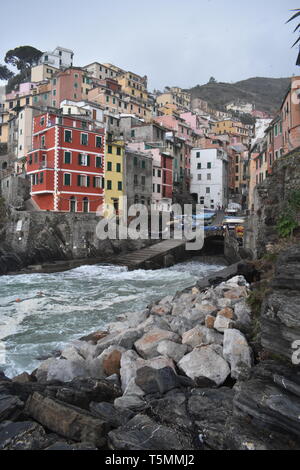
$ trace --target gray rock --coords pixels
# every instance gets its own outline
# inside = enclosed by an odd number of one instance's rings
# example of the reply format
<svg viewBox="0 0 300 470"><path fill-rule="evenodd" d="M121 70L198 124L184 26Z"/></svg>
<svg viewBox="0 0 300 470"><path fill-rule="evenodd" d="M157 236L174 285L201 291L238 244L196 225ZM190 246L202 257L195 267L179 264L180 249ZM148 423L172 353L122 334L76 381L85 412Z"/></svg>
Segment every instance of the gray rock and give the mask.
<svg viewBox="0 0 300 470"><path fill-rule="evenodd" d="M143 332L141 328L136 329L131 327L130 329L124 330L120 332L110 334L104 338L98 341L97 345L95 349L95 357L99 356L102 352L110 346L115 345L120 346L128 350L132 348L134 343L142 336Z"/></svg>
<svg viewBox="0 0 300 470"><path fill-rule="evenodd" d="M125 424L133 417L134 413L127 409L123 409L119 408L117 411L113 404L106 402L97 403L92 401L90 404L90 410L93 416L97 417L106 422L112 428L117 428Z"/></svg>
<svg viewBox="0 0 300 470"><path fill-rule="evenodd" d="M87 367L86 361L82 359L74 361L70 360L59 359L55 359L54 361L50 363L48 367L47 380L49 382L53 381L68 382L72 381L75 377L88 377L90 374L89 370Z"/></svg>
<svg viewBox="0 0 300 470"><path fill-rule="evenodd" d="M227 329L233 328L234 324L234 322L230 319L227 318L222 315L217 315L214 325L214 329L215 329L221 333L225 333L223 332Z"/></svg>
<svg viewBox="0 0 300 470"><path fill-rule="evenodd" d="M234 306L234 316L239 327L241 329L243 328L244 331L248 331L251 326L251 309L247 304L245 299L242 300L237 302Z"/></svg>
<svg viewBox="0 0 300 470"><path fill-rule="evenodd" d="M146 366L138 370L135 380L136 384L147 394L158 393L163 394L175 388L180 387L180 383L177 377L177 375L171 367L167 367L159 369L155 369Z"/></svg>
<svg viewBox="0 0 300 470"><path fill-rule="evenodd" d="M172 304L174 297L175 296L167 296L165 297L159 301L160 306L161 305L168 304Z"/></svg>
<svg viewBox="0 0 300 470"><path fill-rule="evenodd" d="M223 356L227 362L229 362L231 369L231 377L237 379L244 378L248 377L249 371L252 366L252 353L250 348L248 345L246 337L239 331L235 329L227 329L224 333Z"/></svg>
<svg viewBox="0 0 300 470"><path fill-rule="evenodd" d="M24 405L23 401L22 401L16 396L5 393L6 392L0 394L0 422L6 420L16 420L19 416Z"/></svg>
<svg viewBox="0 0 300 470"><path fill-rule="evenodd" d="M193 328L193 322L183 317L174 317L170 322L170 327L172 331L176 333L180 336L182 336L184 332L185 332Z"/></svg>
<svg viewBox="0 0 300 470"><path fill-rule="evenodd" d="M52 431L62 436L75 441L84 442L88 441L98 447L102 447L106 441L106 436L108 428L105 422L92 416L90 413L81 409L53 399L43 396L36 392L27 400L26 407L26 413L41 424Z"/></svg>
<svg viewBox="0 0 300 470"><path fill-rule="evenodd" d="M148 417L140 414L131 419L125 426L109 432L109 448L113 450L188 450L192 450L195 448L189 436L180 435L171 428L157 423Z"/></svg>
<svg viewBox="0 0 300 470"><path fill-rule="evenodd" d="M158 353L163 356L166 356L172 359L176 362L180 361L181 358L187 353L188 349L187 345L183 344L181 345L172 341L167 340L163 340L158 344L157 349Z"/></svg>
<svg viewBox="0 0 300 470"><path fill-rule="evenodd" d="M226 361L218 354L214 350L212 346L205 346L192 351L181 359L177 366L189 377L194 380L201 377L205 377L213 381L217 385L223 384L230 373L230 369Z"/></svg>
<svg viewBox="0 0 300 470"><path fill-rule="evenodd" d="M211 329L207 328L204 326L197 326L189 331L183 334L182 339L182 343L190 346L193 348L200 346L212 344L216 343L217 344L223 344L223 339L222 335Z"/></svg>
<svg viewBox="0 0 300 470"><path fill-rule="evenodd" d="M49 441L46 435L45 431L42 426L37 423L30 421L25 421L21 422L7 422L3 423L0 427L0 450L39 450L44 448L49 445Z"/></svg>
<svg viewBox="0 0 300 470"><path fill-rule="evenodd" d="M144 410L147 406L147 404L142 397L141 397L137 395L125 395L123 396L118 398L114 401L114 405L117 410L119 410L123 411L124 409L129 410L136 412Z"/></svg>
<svg viewBox="0 0 300 470"><path fill-rule="evenodd" d="M180 342L180 337L176 334L172 332L155 328L144 335L139 340L134 343L134 345L137 351L142 357L146 359L156 357L158 354L157 347L159 343L164 340L168 340L176 342Z"/></svg>
<svg viewBox="0 0 300 470"><path fill-rule="evenodd" d="M137 355L136 351L130 350L122 354L121 361L120 375L121 379L122 389L124 393L130 381L135 378L137 369L145 365L145 361Z"/></svg>

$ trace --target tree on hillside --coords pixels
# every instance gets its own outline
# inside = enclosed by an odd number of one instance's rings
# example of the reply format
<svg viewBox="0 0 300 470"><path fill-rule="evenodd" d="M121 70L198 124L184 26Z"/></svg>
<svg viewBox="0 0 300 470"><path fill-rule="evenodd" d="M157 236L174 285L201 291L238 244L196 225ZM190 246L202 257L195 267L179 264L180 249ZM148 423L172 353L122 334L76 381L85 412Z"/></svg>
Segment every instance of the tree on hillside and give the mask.
<svg viewBox="0 0 300 470"><path fill-rule="evenodd" d="M217 83L216 79L214 77L210 77L208 84L209 83Z"/></svg>
<svg viewBox="0 0 300 470"><path fill-rule="evenodd" d="M42 53L41 51L31 46L21 46L8 51L5 56L4 60L6 64L14 65L18 70L22 71L31 67L35 64L37 60L41 57Z"/></svg>
<svg viewBox="0 0 300 470"><path fill-rule="evenodd" d="M0 63L0 80L7 80L13 77L14 73L10 71L6 65L1 65Z"/></svg>
<svg viewBox="0 0 300 470"><path fill-rule="evenodd" d="M291 11L296 11L296 13L285 23L288 23L294 20L300 16L300 9L295 9ZM299 35L300 27L300 23L298 23L298 24L294 30L293 32L295 33L297 30ZM300 53L299 51L298 57L296 62L297 63L295 64L300 66ZM297 44L299 43L300 39L300 34L297 39L293 45L291 46L293 47Z"/></svg>

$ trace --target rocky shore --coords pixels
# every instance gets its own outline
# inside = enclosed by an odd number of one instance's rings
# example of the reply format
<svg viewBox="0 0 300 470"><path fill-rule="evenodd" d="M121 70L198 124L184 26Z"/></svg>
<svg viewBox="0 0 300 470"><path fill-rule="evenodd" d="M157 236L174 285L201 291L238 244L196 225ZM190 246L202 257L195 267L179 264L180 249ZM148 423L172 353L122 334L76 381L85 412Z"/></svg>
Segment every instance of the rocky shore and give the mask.
<svg viewBox="0 0 300 470"><path fill-rule="evenodd" d="M257 338L254 334L256 320L247 300L252 290L248 276L236 275L237 266L228 268L209 281L203 281L191 288L172 296L168 296L148 306L144 311L124 313L113 323L107 324L107 331L97 331L68 345L57 357L49 357L31 374L24 373L12 379L0 375L0 449L46 449L181 450L226 450L300 449L300 381L299 366L291 364L292 350L289 338L295 339L295 332L300 326L299 310L286 308L283 297L290 300L299 287L294 281L299 282L300 262L300 246L283 253L277 267L272 287L262 306L262 327ZM268 353L263 361L261 351L262 345ZM281 331L278 346L276 331ZM291 270L291 259L295 260ZM275 356L279 351L283 357Z"/></svg>

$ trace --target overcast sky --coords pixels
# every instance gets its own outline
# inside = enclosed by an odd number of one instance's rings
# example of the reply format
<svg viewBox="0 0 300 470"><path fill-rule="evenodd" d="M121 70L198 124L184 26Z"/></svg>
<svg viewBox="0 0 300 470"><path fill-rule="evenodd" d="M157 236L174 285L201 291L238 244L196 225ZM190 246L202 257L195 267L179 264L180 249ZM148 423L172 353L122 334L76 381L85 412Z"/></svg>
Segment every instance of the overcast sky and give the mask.
<svg viewBox="0 0 300 470"><path fill-rule="evenodd" d="M0 63L3 63L6 51L21 45L31 45L43 51L52 50L58 45L75 50L74 65L83 66L95 61L111 63L149 78L149 90L176 85L185 88L206 83L212 75L219 81L233 82L255 76L268 77L283 77L300 74L300 69L294 65L297 57L297 48L290 49L297 37L293 30L297 23L284 24L291 15L291 10L300 6L300 1L292 0L115 0L53 0L47 3L40 0L0 0L1 9L0 44Z"/></svg>

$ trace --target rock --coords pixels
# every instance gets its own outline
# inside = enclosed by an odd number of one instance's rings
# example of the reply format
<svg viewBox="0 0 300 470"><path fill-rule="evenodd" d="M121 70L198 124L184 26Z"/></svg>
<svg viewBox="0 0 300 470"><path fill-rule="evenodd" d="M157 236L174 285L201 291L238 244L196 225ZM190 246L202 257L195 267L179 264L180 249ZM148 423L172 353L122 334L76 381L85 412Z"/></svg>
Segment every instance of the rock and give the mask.
<svg viewBox="0 0 300 470"><path fill-rule="evenodd" d="M125 424L133 417L134 413L127 409L123 409L119 408L117 411L113 404L105 402L98 403L94 402L90 402L90 410L93 415L99 418L107 423L112 428L117 428Z"/></svg>
<svg viewBox="0 0 300 470"><path fill-rule="evenodd" d="M167 296L165 297L159 301L160 306L161 305L168 304L172 304L173 300L174 300L174 296Z"/></svg>
<svg viewBox="0 0 300 470"><path fill-rule="evenodd" d="M82 341L90 342L94 345L96 345L98 341L104 338L108 335L108 331L103 331L99 330L101 331L97 331L85 336L84 336L79 339Z"/></svg>
<svg viewBox="0 0 300 470"><path fill-rule="evenodd" d="M224 316L225 318L232 319L234 318L233 310L231 308L227 307L225 308L224 308L218 312L218 315Z"/></svg>
<svg viewBox="0 0 300 470"><path fill-rule="evenodd" d="M132 378L129 382L124 391L123 396L128 395L135 395L141 397L145 396L145 392L136 384L135 379L136 378Z"/></svg>
<svg viewBox="0 0 300 470"><path fill-rule="evenodd" d="M149 404L151 411L151 417L162 424L170 426L179 433L191 434L191 438L193 439L194 425L193 421L187 411L187 399L185 394L176 390L168 393L162 398L156 399L152 399Z"/></svg>
<svg viewBox="0 0 300 470"><path fill-rule="evenodd" d="M133 312L129 312L122 315L118 317L121 321L113 322L109 324L108 328L110 333L114 333L118 332L123 331L126 329L140 327L140 324L144 322L149 316L149 312L148 310L144 310L144 311Z"/></svg>
<svg viewBox="0 0 300 470"><path fill-rule="evenodd" d="M235 323L231 320L221 315L217 315L214 325L214 329L222 333L227 329L233 328L234 324Z"/></svg>
<svg viewBox="0 0 300 470"><path fill-rule="evenodd" d="M242 297L246 297L248 296L248 292L245 286L237 286L233 288L224 293L224 297L232 300L239 299Z"/></svg>
<svg viewBox="0 0 300 470"><path fill-rule="evenodd" d="M197 287L193 287L191 292L192 292L193 295L197 295L201 293L200 292L198 288Z"/></svg>
<svg viewBox="0 0 300 470"><path fill-rule="evenodd" d="M68 382L72 381L75 377L89 377L90 373L85 360L83 359L75 360L55 359L48 365L47 380L48 382L55 381L64 382Z"/></svg>
<svg viewBox="0 0 300 470"><path fill-rule="evenodd" d="M23 401L22 401L16 396L8 394L4 392L5 393L0 393L0 422L6 420L17 420L20 415L24 405Z"/></svg>
<svg viewBox="0 0 300 470"><path fill-rule="evenodd" d="M166 304L166 303L162 305L154 305L151 309L151 314L154 315L168 315L170 314L172 310L172 305L170 304Z"/></svg>
<svg viewBox="0 0 300 470"><path fill-rule="evenodd" d="M88 410L91 401L97 402L106 401L111 401L120 396L121 392L120 388L107 380L98 380L91 378L83 379L85 378L76 378L71 382L61 387L57 387L56 393L53 398L57 398L59 400L78 407Z"/></svg>
<svg viewBox="0 0 300 470"><path fill-rule="evenodd" d="M155 328L144 335L139 340L134 343L135 348L140 355L145 358L152 358L158 355L157 348L160 341L167 340L178 342L180 341L180 337L176 334L172 332Z"/></svg>
<svg viewBox="0 0 300 470"><path fill-rule="evenodd" d="M137 369L145 365L145 361L137 355L136 351L130 350L122 354L120 365L121 366L120 371L121 380L122 388L123 392L124 392L130 381L135 378Z"/></svg>
<svg viewBox="0 0 300 470"><path fill-rule="evenodd" d="M226 387L222 387L217 389L210 389L193 390L189 399L187 408L189 415L193 418L197 432L201 437L201 439L206 449L221 450L225 449L225 439L224 430L227 419L232 415L233 409L233 403L234 391L231 389Z"/></svg>
<svg viewBox="0 0 300 470"><path fill-rule="evenodd" d="M56 451L61 450L65 451L82 450L96 450L98 449L94 446L88 443L70 444L60 441L56 442L43 450L52 450Z"/></svg>
<svg viewBox="0 0 300 470"><path fill-rule="evenodd" d="M49 358L41 363L39 367L37 368L35 372L35 376L37 381L43 383L47 382L48 371L49 367L52 363L56 363L57 359L55 358Z"/></svg>
<svg viewBox="0 0 300 470"><path fill-rule="evenodd" d="M170 327L172 331L176 333L180 336L182 336L184 332L185 332L193 328L193 322L183 317L175 317L171 320L170 325Z"/></svg>
<svg viewBox="0 0 300 470"><path fill-rule="evenodd" d="M225 298L221 297L223 298L219 298L217 302L217 307L221 309L229 307L229 308L231 307L233 302L232 301L231 299Z"/></svg>
<svg viewBox="0 0 300 470"><path fill-rule="evenodd" d="M81 409L47 397L35 392L27 401L25 410L27 414L44 426L54 432L62 436L75 441L80 441L92 443L97 447L102 447L106 441L107 426L105 422L93 416L89 413Z"/></svg>
<svg viewBox="0 0 300 470"><path fill-rule="evenodd" d="M223 336L213 330L209 329L205 327L200 327L198 326L183 334L182 343L191 346L193 349L199 346L213 344L213 343L222 344L223 342Z"/></svg>
<svg viewBox="0 0 300 470"><path fill-rule="evenodd" d="M46 435L45 431L42 426L37 423L30 421L24 421L22 422L6 422L0 425L0 450L39 450L44 448L49 445L49 441Z"/></svg>
<svg viewBox="0 0 300 470"><path fill-rule="evenodd" d="M99 357L99 361L102 361L102 366L104 373L108 376L115 374L119 374L120 372L120 364L122 353L126 351L125 349L119 346L110 346L110 347L104 350Z"/></svg>
<svg viewBox="0 0 300 470"><path fill-rule="evenodd" d="M247 332L251 326L251 309L247 304L245 299L238 301L234 306L234 316L236 320L237 324L239 328L244 330Z"/></svg>
<svg viewBox="0 0 300 470"><path fill-rule="evenodd" d="M124 426L116 430L110 431L108 435L109 439L109 448L113 450L188 450L193 450L195 447L189 438L184 435L180 435L171 428L157 423L148 417L140 414L138 414Z"/></svg>
<svg viewBox="0 0 300 470"><path fill-rule="evenodd" d="M22 383L26 383L33 382L34 380L32 376L26 372L24 372L16 376L12 379L13 382Z"/></svg>
<svg viewBox="0 0 300 470"><path fill-rule="evenodd" d="M145 402L143 398L137 395L129 395L129 394L118 398L114 401L114 405L117 410L119 410L119 408L122 412L124 409L133 411L134 412L142 411L143 410L147 407L147 403Z"/></svg>
<svg viewBox="0 0 300 470"><path fill-rule="evenodd" d="M102 352L110 346L116 345L124 348L128 350L132 348L134 343L142 336L143 332L142 328L137 329L131 328L120 332L113 333L98 341L95 351L95 357L99 356Z"/></svg>
<svg viewBox="0 0 300 470"><path fill-rule="evenodd" d="M212 346L205 346L192 351L181 359L177 366L189 377L194 380L201 377L205 377L213 381L217 385L223 384L230 373L230 369L226 361L218 354L213 350Z"/></svg>
<svg viewBox="0 0 300 470"><path fill-rule="evenodd" d="M217 308L214 305L202 303L200 304L196 303L195 306L195 311L196 309L198 313L201 314L201 318L204 317L204 319L206 315L210 315L214 316L217 312Z"/></svg>
<svg viewBox="0 0 300 470"><path fill-rule="evenodd" d="M174 371L171 367L166 367L159 369L155 369L147 366L139 369L136 376L135 381L138 386L147 394L158 393L163 394L171 390L180 386L180 383Z"/></svg>
<svg viewBox="0 0 300 470"><path fill-rule="evenodd" d="M205 324L206 328L212 329L214 328L215 318L215 317L210 315L206 315L205 320Z"/></svg>
<svg viewBox="0 0 300 470"><path fill-rule="evenodd" d="M231 377L237 379L245 378L248 377L249 371L252 366L252 355L251 350L244 335L239 331L235 329L229 329L224 331L223 357L229 363L231 368Z"/></svg>
<svg viewBox="0 0 300 470"><path fill-rule="evenodd" d="M237 275L239 276L235 276L228 280L226 283L228 286L233 285L237 285L242 286L249 287L249 285L247 281L243 275ZM239 263L238 266L238 270L242 269L242 263ZM247 265L249 266L248 262Z"/></svg>
<svg viewBox="0 0 300 470"><path fill-rule="evenodd" d="M65 359L70 361L73 362L81 362L85 359L74 346L70 345L68 347L61 352L61 359Z"/></svg>
<svg viewBox="0 0 300 470"><path fill-rule="evenodd" d="M287 249L280 253L276 262L275 272L275 276L272 285L274 289L284 289L296 291L300 291L300 277L299 273L300 259L300 249L299 244L295 244Z"/></svg>
<svg viewBox="0 0 300 470"><path fill-rule="evenodd" d="M155 328L158 328L164 330L170 331L169 320L167 314L162 317L158 315L150 315L144 322L139 325L139 326L143 331L143 333L146 333L150 331Z"/></svg>
<svg viewBox="0 0 300 470"><path fill-rule="evenodd" d="M157 351L160 355L169 357L170 358L177 362L185 355L188 350L188 349L187 345L183 344L181 345L172 341L166 340L164 340L159 343L157 347Z"/></svg>

